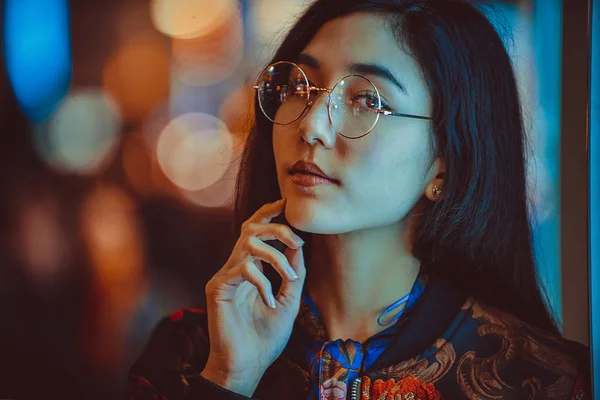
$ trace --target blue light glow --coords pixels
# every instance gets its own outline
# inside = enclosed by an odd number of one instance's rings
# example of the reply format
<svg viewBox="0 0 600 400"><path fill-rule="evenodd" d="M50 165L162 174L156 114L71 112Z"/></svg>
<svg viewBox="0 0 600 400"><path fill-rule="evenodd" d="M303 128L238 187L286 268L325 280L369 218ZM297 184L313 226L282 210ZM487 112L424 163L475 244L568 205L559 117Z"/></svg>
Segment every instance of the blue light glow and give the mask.
<svg viewBox="0 0 600 400"><path fill-rule="evenodd" d="M71 61L68 5L67 0L6 0L4 3L3 44L5 63L8 76L18 101L25 114L34 122L40 122L49 116L68 91L71 73Z"/></svg>

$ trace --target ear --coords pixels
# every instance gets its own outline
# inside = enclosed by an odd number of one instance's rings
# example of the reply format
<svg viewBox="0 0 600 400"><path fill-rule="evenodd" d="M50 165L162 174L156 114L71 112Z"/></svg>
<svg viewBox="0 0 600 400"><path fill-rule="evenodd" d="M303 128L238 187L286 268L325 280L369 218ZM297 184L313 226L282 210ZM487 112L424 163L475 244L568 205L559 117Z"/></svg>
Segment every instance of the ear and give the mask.
<svg viewBox="0 0 600 400"><path fill-rule="evenodd" d="M446 171L444 159L440 155L432 165L429 176L432 176L427 185L424 193L427 198L432 201L438 201L443 198L444 192L443 193L445 175ZM440 196L436 198L434 195L434 189L436 186L441 187L442 191Z"/></svg>

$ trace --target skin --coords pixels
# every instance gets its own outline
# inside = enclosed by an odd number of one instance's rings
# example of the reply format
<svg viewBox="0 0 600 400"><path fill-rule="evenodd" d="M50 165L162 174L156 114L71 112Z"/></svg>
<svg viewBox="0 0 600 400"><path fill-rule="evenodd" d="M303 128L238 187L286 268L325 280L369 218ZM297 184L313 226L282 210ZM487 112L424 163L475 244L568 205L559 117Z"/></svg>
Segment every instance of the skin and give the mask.
<svg viewBox="0 0 600 400"><path fill-rule="evenodd" d="M443 159L434 158L430 121L402 117L382 116L370 134L358 139L348 139L336 133L329 121L327 110L328 95L321 91L313 100L313 104L298 121L288 125L273 125L273 146L281 195L286 199L285 217L294 228L313 234L312 249L313 258L308 262L307 290L320 311L331 340L349 338L362 342L383 329L376 322L380 313L412 289L421 264L411 253L414 216L418 214L416 204L423 195L434 201L433 187L443 182L437 176L444 171ZM431 98L417 62L400 48L380 16L368 13L357 13L327 22L303 51L319 61L319 69L300 63L313 85L332 88L339 79L349 74L348 66L353 63L371 63L384 66L407 87L407 95L389 81L381 77L366 75L376 86L392 111L427 116L431 116ZM305 188L292 183L288 170L298 159L314 161L329 176L338 180L339 184Z"/></svg>

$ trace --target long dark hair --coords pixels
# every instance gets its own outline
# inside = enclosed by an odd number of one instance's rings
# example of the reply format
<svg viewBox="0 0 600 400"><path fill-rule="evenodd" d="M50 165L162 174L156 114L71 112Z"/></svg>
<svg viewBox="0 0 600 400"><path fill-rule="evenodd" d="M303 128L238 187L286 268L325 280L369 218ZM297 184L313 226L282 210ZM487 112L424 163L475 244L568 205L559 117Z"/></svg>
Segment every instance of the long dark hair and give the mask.
<svg viewBox="0 0 600 400"><path fill-rule="evenodd" d="M317 0L307 9L288 33L271 61L294 60L324 24L332 19L356 12L374 12L384 16L399 45L416 59L422 70L432 98L433 131L436 155L444 158L446 169L442 201L432 202L423 197L420 202L423 211L413 234L413 255L432 271L443 270L461 281L464 289L486 303L509 312L523 320L553 333L559 333L555 322L548 310L536 273L526 191L525 153L527 146L515 74L502 39L486 15L474 5L462 0ZM261 112L255 97L254 118L242 157L236 189L235 216L237 234L241 224L265 203L277 200L280 196L272 145L272 124ZM302 234L308 244L310 235Z"/></svg>

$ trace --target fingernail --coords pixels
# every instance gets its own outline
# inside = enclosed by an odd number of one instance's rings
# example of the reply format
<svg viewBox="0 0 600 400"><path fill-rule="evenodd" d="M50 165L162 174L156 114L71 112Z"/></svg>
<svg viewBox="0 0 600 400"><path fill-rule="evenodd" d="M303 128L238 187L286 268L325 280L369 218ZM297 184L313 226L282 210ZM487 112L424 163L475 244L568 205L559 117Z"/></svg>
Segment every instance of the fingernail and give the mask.
<svg viewBox="0 0 600 400"><path fill-rule="evenodd" d="M276 308L276 301L273 294L271 292L268 299L270 307L274 309Z"/></svg>
<svg viewBox="0 0 600 400"><path fill-rule="evenodd" d="M298 276L294 270L290 268L289 271L289 273L293 280L299 279L298 278Z"/></svg>

